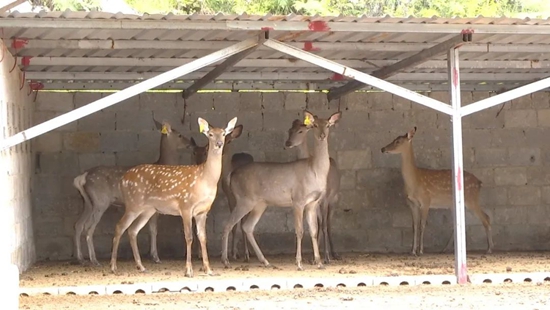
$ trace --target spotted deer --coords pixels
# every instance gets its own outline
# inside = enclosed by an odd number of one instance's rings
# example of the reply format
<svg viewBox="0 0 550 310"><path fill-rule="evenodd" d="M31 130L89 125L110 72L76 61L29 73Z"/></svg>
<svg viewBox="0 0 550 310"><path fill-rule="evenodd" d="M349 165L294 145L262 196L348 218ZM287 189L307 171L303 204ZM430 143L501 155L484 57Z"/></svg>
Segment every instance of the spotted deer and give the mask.
<svg viewBox="0 0 550 310"><path fill-rule="evenodd" d="M227 125L226 129L210 127L207 121L199 117L198 120L200 132L206 135L209 141L208 153L206 161L199 165L139 165L127 171L123 176L121 182L121 190L125 203L125 213L116 226L113 241L111 261L111 269L115 274L117 270L117 253L121 236L127 229L133 254L137 267L141 271L145 271L140 256L137 243L137 235L141 229L155 213L165 214L182 217L186 246L186 277L193 277L193 271L191 259L193 238L192 229L192 221L194 217L197 227L197 233L201 248L204 272L208 275L213 275L208 258L206 243L206 218L217 193L218 182L220 178L222 169L222 154L225 143L225 137L234 130L237 118L233 118Z"/></svg>
<svg viewBox="0 0 550 310"><path fill-rule="evenodd" d="M327 119L321 119L304 110L304 124L313 129L315 140L313 153L310 157L290 162L279 163L275 162L252 162L231 172L230 181L230 188L235 198L236 206L228 219L223 231L222 242L222 263L229 268L229 263L227 254L228 236L233 227L247 214L247 220L243 223L243 230L258 259L266 266L271 266L262 253L253 235L254 228L267 206L292 207L294 212L296 238L297 242L296 261L298 270L303 270L301 245L303 236L303 217L305 211L311 237L314 255L314 262L319 268L323 268L319 253L317 238L318 230L317 223L318 203L325 191L330 164L328 149L329 128L335 124L341 117L341 112L335 113Z"/></svg>
<svg viewBox="0 0 550 310"><path fill-rule="evenodd" d="M241 153L233 155L230 159L227 155L228 153L228 145L242 134L243 125L238 125L231 133L225 137L226 148L225 146L222 153L222 162L221 187L228 201L228 205L231 212L232 209L231 198L228 185L228 176L230 171L241 165L254 161L250 154L242 153L247 155L243 160ZM202 146L198 146L193 138L191 138L191 145L193 152L194 159L196 164L201 164L206 161L208 152L208 144ZM236 246L236 229L234 229L233 241L234 245L233 250L233 254L235 258L237 253ZM246 242L243 237L245 257L248 251ZM197 249L199 260L201 257L200 252Z"/></svg>
<svg viewBox="0 0 550 310"><path fill-rule="evenodd" d="M415 127L403 135L396 138L389 144L381 149L381 153L401 154L402 167L402 175L405 185L405 194L407 198L407 203L411 210L413 225L413 234L412 255L423 254L423 239L428 213L430 208L440 208L451 209L454 207L453 192L453 183L452 170L448 169L442 170L438 170L422 168L417 167L415 163L412 141L416 131ZM479 202L479 195L482 182L472 174L463 170L464 178L464 200L467 207L474 212L481 221L486 231L488 247L487 252L491 254L493 247L490 218L481 208ZM420 239L418 248L418 234Z"/></svg>
<svg viewBox="0 0 550 310"><path fill-rule="evenodd" d="M81 264L85 263L81 249L81 235L84 231L87 244L90 262L95 265L100 265L97 259L93 240L93 236L96 227L105 211L112 205L119 207L124 206L124 201L120 191L119 183L122 176L131 166L98 166L89 169L74 179L73 184L80 193L84 201L84 210L74 225L75 231L74 239L77 259ZM183 136L177 131L173 129L169 123L165 121L162 123L154 120L155 125L161 133L159 157L155 164L164 165L174 165L179 163L179 154L178 150L190 147L190 140ZM158 215L154 215L149 223L150 237L150 254L152 258L156 263L160 263L157 247L157 230Z"/></svg>
<svg viewBox="0 0 550 310"><path fill-rule="evenodd" d="M334 210L338 201L338 195L340 188L340 175L336 161L330 157L330 166L327 181L327 188L323 197L320 202L320 213L318 219L324 241L324 263L327 264L333 259L339 260L340 256L334 249L332 237L332 226L331 226ZM309 130L308 126L304 125L299 119L293 121L292 126L288 131L288 138L285 143L285 148L297 148L298 152L298 159L302 159L309 158L310 154L307 142L307 134ZM318 242L320 245L320 240L321 234L319 234Z"/></svg>

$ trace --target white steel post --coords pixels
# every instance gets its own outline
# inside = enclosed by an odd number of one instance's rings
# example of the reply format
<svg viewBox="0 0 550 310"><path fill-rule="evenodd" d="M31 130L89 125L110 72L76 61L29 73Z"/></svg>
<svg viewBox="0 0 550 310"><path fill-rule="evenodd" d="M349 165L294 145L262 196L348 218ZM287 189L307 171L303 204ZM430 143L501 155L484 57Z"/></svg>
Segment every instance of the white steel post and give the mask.
<svg viewBox="0 0 550 310"><path fill-rule="evenodd" d="M448 58L448 69L450 85L450 98L453 111L452 118L453 165L453 180L455 209L454 216L455 258L455 271L458 284L466 284L468 280L466 258L465 217L463 163L462 132L461 100L460 91L459 54L458 48L449 49Z"/></svg>
<svg viewBox="0 0 550 310"><path fill-rule="evenodd" d="M182 76L227 58L240 52L258 45L258 39L251 39L236 44L193 61L158 75L150 79L137 84L81 107L32 127L0 141L0 150L6 149L67 124L115 104L119 102Z"/></svg>

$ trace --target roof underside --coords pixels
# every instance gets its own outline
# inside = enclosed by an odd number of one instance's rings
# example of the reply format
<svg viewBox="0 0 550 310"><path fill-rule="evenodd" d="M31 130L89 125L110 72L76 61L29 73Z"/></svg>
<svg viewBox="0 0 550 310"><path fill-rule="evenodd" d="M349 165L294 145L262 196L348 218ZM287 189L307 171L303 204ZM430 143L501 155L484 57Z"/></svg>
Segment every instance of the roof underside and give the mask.
<svg viewBox="0 0 550 310"><path fill-rule="evenodd" d="M460 34L463 29L473 29L473 42L462 46L460 55L462 90L499 90L512 88L550 76L550 19L540 20L497 18L446 19L442 18L382 18L283 16L217 15L128 15L97 12L67 12L0 13L0 26L3 38L29 81L42 83L45 89L123 89L133 84L243 40L257 37L262 30L270 29L270 37L368 73L397 62ZM348 81L336 78L332 72L273 50L265 46L261 46L243 60L228 69L204 89L307 89L324 90L343 85ZM414 90L447 90L447 56L445 52L423 63L391 76L387 80ZM156 89L184 89L215 67L210 66L161 86Z"/></svg>

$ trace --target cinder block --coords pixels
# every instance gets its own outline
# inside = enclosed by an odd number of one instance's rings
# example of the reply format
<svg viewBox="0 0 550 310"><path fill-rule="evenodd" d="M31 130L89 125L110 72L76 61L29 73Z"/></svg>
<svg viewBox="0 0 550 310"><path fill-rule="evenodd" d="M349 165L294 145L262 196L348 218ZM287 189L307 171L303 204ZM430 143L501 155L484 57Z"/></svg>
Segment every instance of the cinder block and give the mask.
<svg viewBox="0 0 550 310"><path fill-rule="evenodd" d="M540 187L534 186L520 186L516 187L510 187L508 190L508 199L511 205L530 205L532 206L540 204L541 200L541 196Z"/></svg>
<svg viewBox="0 0 550 310"><path fill-rule="evenodd" d="M375 252L387 252L391 248L398 248L402 244L403 240L401 229L395 228L391 228L387 227L382 229L370 229L366 232L367 238L367 242L362 243L363 246L370 251Z"/></svg>
<svg viewBox="0 0 550 310"><path fill-rule="evenodd" d="M508 161L510 165L515 166L537 166L541 164L541 152L539 148L515 148L511 147L508 151L509 153L509 157Z"/></svg>
<svg viewBox="0 0 550 310"><path fill-rule="evenodd" d="M499 207L494 210L493 215L492 223L498 225L503 225L507 226L508 225L519 224L524 225L528 222L527 219L527 214L529 213L530 207L526 206L507 206L505 207Z"/></svg>
<svg viewBox="0 0 550 310"><path fill-rule="evenodd" d="M411 212L409 208L398 208L394 210L392 210L392 227L401 228L410 228L412 224L412 217Z"/></svg>
<svg viewBox="0 0 550 310"><path fill-rule="evenodd" d="M177 97L181 97L181 92L177 93L166 93L150 92L147 92L139 94L139 106L141 110L146 111L168 111L172 113L176 111L177 101Z"/></svg>
<svg viewBox="0 0 550 310"><path fill-rule="evenodd" d="M240 95L238 92L219 92L214 94L214 110L219 111L224 111L230 113L236 113L239 107Z"/></svg>
<svg viewBox="0 0 550 310"><path fill-rule="evenodd" d="M138 132L155 130L155 126L153 120L151 111L143 110L134 110L130 111L116 112L116 131L125 131Z"/></svg>
<svg viewBox="0 0 550 310"><path fill-rule="evenodd" d="M548 219L550 215L550 210L547 205L543 205L539 204L540 205L533 205L529 207L529 211L527 215L528 222L529 224L538 225L547 225L548 223Z"/></svg>
<svg viewBox="0 0 550 310"><path fill-rule="evenodd" d="M450 104L450 93L448 92L441 91L437 91L435 92L430 92L428 95L429 97L447 104Z"/></svg>
<svg viewBox="0 0 550 310"><path fill-rule="evenodd" d="M140 95L136 95L129 98L118 103L113 105L106 109L106 111L111 112L124 111L128 111L139 110L140 108ZM105 93L104 92L103 97L105 97L112 94L109 93Z"/></svg>
<svg viewBox="0 0 550 310"><path fill-rule="evenodd" d="M158 158L159 151L154 149L148 149L150 150L130 151L121 151L116 153L116 166L132 166L149 163L154 163Z"/></svg>
<svg viewBox="0 0 550 310"><path fill-rule="evenodd" d="M347 170L339 169L340 177L340 189L343 190L350 190L355 189L356 185L356 170Z"/></svg>
<svg viewBox="0 0 550 310"><path fill-rule="evenodd" d="M67 175L72 176L79 172L79 167L78 158L77 154L70 152L56 152L54 153L37 153L38 157L38 161L36 165L37 171L42 174L61 175Z"/></svg>
<svg viewBox="0 0 550 310"><path fill-rule="evenodd" d="M99 111L78 120L78 130L81 131L99 132L104 131L115 130L116 124L116 115L114 111Z"/></svg>
<svg viewBox="0 0 550 310"><path fill-rule="evenodd" d="M358 210L364 209L370 207L372 203L369 198L367 191L349 190L341 190L339 196L339 207L343 210L352 210L357 215Z"/></svg>
<svg viewBox="0 0 550 310"><path fill-rule="evenodd" d="M531 96L532 95L528 94L512 100L509 102L511 103L510 108L514 110L519 110L532 109L533 107Z"/></svg>
<svg viewBox="0 0 550 310"><path fill-rule="evenodd" d="M138 150L143 151L156 150L158 154L160 150L161 133L157 131L151 131L149 132L142 132L138 133L138 139L137 146ZM185 150L181 150L182 153Z"/></svg>
<svg viewBox="0 0 550 310"><path fill-rule="evenodd" d="M410 110L411 108L411 101L409 100L396 95L392 95L393 107L394 110L399 111L403 111Z"/></svg>
<svg viewBox="0 0 550 310"><path fill-rule="evenodd" d="M461 94L462 107L466 105L474 102L473 93L474 92L468 91L462 91Z"/></svg>
<svg viewBox="0 0 550 310"><path fill-rule="evenodd" d="M550 109L541 109L536 111L537 114L538 126L546 127L550 127Z"/></svg>
<svg viewBox="0 0 550 310"><path fill-rule="evenodd" d="M36 102L36 109L40 111L49 111L64 112L68 112L74 109L73 99L74 93L70 92L59 92L41 91L37 93Z"/></svg>
<svg viewBox="0 0 550 310"><path fill-rule="evenodd" d="M346 108L350 111L365 111L365 112L370 110L370 106L368 102L369 93L363 92L353 92L348 94L347 94L343 97L340 99L344 99L345 104Z"/></svg>
<svg viewBox="0 0 550 310"><path fill-rule="evenodd" d="M263 120L262 113L254 111L250 112L251 111L240 111L234 115L238 117L237 123L243 125L243 133L239 139L243 139L247 136L249 132L253 132L262 130L263 126Z"/></svg>
<svg viewBox="0 0 550 310"><path fill-rule="evenodd" d="M506 123L506 127L519 127L517 126L509 126L509 120L501 115L497 118L496 115L501 108L497 106L473 114L468 116L463 119L463 127L471 129L496 129L500 130ZM506 114L511 111L505 111L507 112L502 112L502 114Z"/></svg>
<svg viewBox="0 0 550 310"><path fill-rule="evenodd" d="M486 147L490 145L494 147L511 147L526 146L526 131L520 128L514 128L510 129L506 128L491 130L491 140L490 144L484 145L479 145L482 147Z"/></svg>
<svg viewBox="0 0 550 310"><path fill-rule="evenodd" d="M319 113L319 111L323 110L328 109L328 99L326 93L320 92L311 92L307 93L307 110L308 110L313 113Z"/></svg>
<svg viewBox="0 0 550 310"><path fill-rule="evenodd" d="M522 128L531 127L537 127L537 115L536 110L509 110L505 112L505 128L514 128L518 127Z"/></svg>
<svg viewBox="0 0 550 310"><path fill-rule="evenodd" d="M494 172L495 178L495 183L497 186L510 185L521 186L527 184L527 171L525 167L498 167L500 168L495 168Z"/></svg>
<svg viewBox="0 0 550 310"><path fill-rule="evenodd" d="M407 112L397 111L393 111L389 110L387 111L375 111L369 112L369 118L367 123L367 120L363 120L363 125L355 128L357 129L366 127L367 125L369 129L375 130L379 128L384 128L390 124L402 124L404 119L407 118ZM429 126L427 124L422 126Z"/></svg>
<svg viewBox="0 0 550 310"><path fill-rule="evenodd" d="M282 131L274 131L266 132L258 131L256 132L249 132L249 146L248 144L249 151L253 151L260 150L264 152L279 151L282 149L287 138L287 134ZM255 161L257 157L254 155Z"/></svg>
<svg viewBox="0 0 550 310"><path fill-rule="evenodd" d="M33 115L33 125L37 125L61 115L65 113L61 112L45 111L35 111ZM55 129L55 131L75 131L77 128L77 122L74 121L65 125ZM10 134L14 134L17 132L13 132Z"/></svg>
<svg viewBox="0 0 550 310"><path fill-rule="evenodd" d="M239 111L257 111L261 110L262 102L262 93L258 92L239 92L240 98Z"/></svg>
<svg viewBox="0 0 550 310"><path fill-rule="evenodd" d="M78 154L78 159L80 167L81 172L94 167L102 165L109 166L114 166L116 162L115 158L115 154L111 153L85 153L83 154Z"/></svg>
<svg viewBox="0 0 550 310"><path fill-rule="evenodd" d="M127 132L102 132L100 136L100 151L105 152L113 152L136 151L137 149L137 145L138 137L137 133Z"/></svg>
<svg viewBox="0 0 550 310"><path fill-rule="evenodd" d="M59 132L52 131L41 135L32 140L33 150L36 152L58 152L62 150L62 134Z"/></svg>
<svg viewBox="0 0 550 310"><path fill-rule="evenodd" d="M305 93L295 92L288 92L286 93L285 94L285 99L284 106L286 110L304 110L306 107L306 98L307 98Z"/></svg>
<svg viewBox="0 0 550 310"><path fill-rule="evenodd" d="M263 110L267 110L280 111L284 108L285 102L285 96L284 92L264 92L266 93L262 93L262 104L261 106Z"/></svg>
<svg viewBox="0 0 550 310"><path fill-rule="evenodd" d="M356 132L346 130L346 128L336 128L332 127L329 133L329 148L336 150L346 150L361 149L362 147L358 145L358 141L355 137Z"/></svg>
<svg viewBox="0 0 550 310"><path fill-rule="evenodd" d="M508 155L507 149L501 148L478 148L475 150L476 166L483 167L487 167L506 166L507 164Z"/></svg>
<svg viewBox="0 0 550 310"><path fill-rule="evenodd" d="M64 149L80 153L98 152L100 145L100 134L96 132L73 132L71 133L65 133L63 136L63 145Z"/></svg>
<svg viewBox="0 0 550 310"><path fill-rule="evenodd" d="M533 108L538 109L545 109L550 108L550 92L544 92L540 91L531 94L531 98L533 106Z"/></svg>
<svg viewBox="0 0 550 310"><path fill-rule="evenodd" d="M296 112L286 111L266 111L262 112L263 120L263 129L266 130L281 131L288 132L288 129L290 129L294 120L296 119L303 120L303 114Z"/></svg>
<svg viewBox="0 0 550 310"><path fill-rule="evenodd" d="M201 112L201 113L213 111L214 107L214 93L196 93L189 98L185 100L186 107L186 111L190 113L196 113ZM179 102L185 101L178 95L178 106L183 106Z"/></svg>
<svg viewBox="0 0 550 310"><path fill-rule="evenodd" d="M541 194L542 202L545 204L550 204L550 186L542 186L541 189Z"/></svg>
<svg viewBox="0 0 550 310"><path fill-rule="evenodd" d="M524 128L524 135L526 139L523 139L523 141L517 141L516 146L525 145L523 146L537 147L541 147L544 151L544 143L548 136L548 129L541 127L535 128ZM515 145L510 145L513 146Z"/></svg>
<svg viewBox="0 0 550 310"><path fill-rule="evenodd" d="M508 202L508 196L506 187L490 187L482 185L480 196L480 205L485 208L506 205Z"/></svg>
<svg viewBox="0 0 550 310"><path fill-rule="evenodd" d="M196 118L192 119L189 113L183 117L183 113L179 110L159 110L153 111L153 118L159 122L167 121L171 126L174 129L178 131L183 134L185 132L190 131L192 121L193 122L197 122ZM154 131L160 132L160 130L154 126ZM181 122L183 118L183 123Z"/></svg>
<svg viewBox="0 0 550 310"><path fill-rule="evenodd" d="M102 98L104 94L97 92L75 92L73 98L74 106L75 108L79 108L86 105L98 100ZM109 107L113 109L113 106ZM123 103L118 103L121 104Z"/></svg>
<svg viewBox="0 0 550 310"><path fill-rule="evenodd" d="M367 101L368 99L368 104L372 110L374 110L391 111L393 106L393 94L387 92L381 91L376 91L372 92L368 93Z"/></svg>
<svg viewBox="0 0 550 310"><path fill-rule="evenodd" d="M371 167L372 163L371 152L369 148L365 149L359 150L339 151L337 161L339 169L367 169Z"/></svg>

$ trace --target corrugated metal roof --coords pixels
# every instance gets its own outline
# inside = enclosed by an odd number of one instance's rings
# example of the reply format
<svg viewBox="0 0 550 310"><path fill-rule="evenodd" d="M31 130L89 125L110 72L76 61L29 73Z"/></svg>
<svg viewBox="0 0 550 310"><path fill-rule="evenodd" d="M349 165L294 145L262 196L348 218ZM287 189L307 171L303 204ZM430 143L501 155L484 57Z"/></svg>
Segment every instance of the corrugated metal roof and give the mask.
<svg viewBox="0 0 550 310"><path fill-rule="evenodd" d="M138 15L116 14L101 12L42 12L36 13L0 13L2 36L12 54L17 55L19 64L28 79L42 83L48 88L94 88L119 89L241 41L256 37L262 29L270 29L270 37L368 73L411 56L422 50L454 37L463 29L473 30L473 42L461 47L461 77L464 89L494 90L511 87L550 76L550 19L478 18L414 18L333 16L329 17L290 15L286 16L268 15L178 15L170 14ZM326 89L343 84L330 72L263 46L227 71L207 88L264 89ZM446 89L447 76L446 55L439 55L424 63L393 76L387 79L415 90ZM211 70L212 65L159 88L184 88Z"/></svg>

